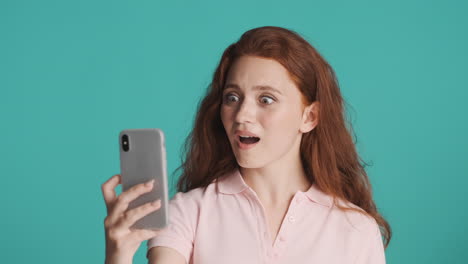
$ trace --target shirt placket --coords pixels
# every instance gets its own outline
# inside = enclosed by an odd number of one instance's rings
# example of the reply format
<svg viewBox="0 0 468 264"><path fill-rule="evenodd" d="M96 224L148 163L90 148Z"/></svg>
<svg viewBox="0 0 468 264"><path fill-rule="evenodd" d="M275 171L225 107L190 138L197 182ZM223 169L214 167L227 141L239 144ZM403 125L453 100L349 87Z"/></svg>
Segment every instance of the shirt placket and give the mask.
<svg viewBox="0 0 468 264"><path fill-rule="evenodd" d="M264 263L272 264L277 262L283 254L286 248L288 240L288 234L291 228L298 224L298 213L301 211L297 209L304 199L303 195L299 192L295 195L290 204L287 212L283 220L277 237L272 247L269 241L271 241L266 217L265 210L260 201L254 192L252 190L252 197L254 198L256 206L256 213L258 217L258 229L262 238L262 250L264 253Z"/></svg>

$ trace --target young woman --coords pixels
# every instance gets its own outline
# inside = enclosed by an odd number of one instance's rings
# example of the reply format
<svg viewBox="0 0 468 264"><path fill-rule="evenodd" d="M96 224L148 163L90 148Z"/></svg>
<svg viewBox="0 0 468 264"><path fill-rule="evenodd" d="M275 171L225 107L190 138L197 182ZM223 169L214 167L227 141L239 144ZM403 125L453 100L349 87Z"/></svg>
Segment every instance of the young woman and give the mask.
<svg viewBox="0 0 468 264"><path fill-rule="evenodd" d="M205 98L201 102L192 132L186 141L186 158L181 167L183 171L178 183L178 192L170 202L170 223L167 228L157 231L128 229L137 220L160 207L158 203L126 211L129 201L150 190L152 186L138 185L116 197L114 189L120 182L120 175L115 175L101 186L108 210L106 221L106 263L130 263L142 241L147 240L149 264L195 263L212 264L217 263L363 263L376 264L385 263L384 245L388 246L391 236L390 226L378 212L372 197L371 185L357 152L344 116L344 104L334 72L330 66L310 44L294 31L278 27L260 27L245 32L237 42L229 46L223 54Z"/></svg>

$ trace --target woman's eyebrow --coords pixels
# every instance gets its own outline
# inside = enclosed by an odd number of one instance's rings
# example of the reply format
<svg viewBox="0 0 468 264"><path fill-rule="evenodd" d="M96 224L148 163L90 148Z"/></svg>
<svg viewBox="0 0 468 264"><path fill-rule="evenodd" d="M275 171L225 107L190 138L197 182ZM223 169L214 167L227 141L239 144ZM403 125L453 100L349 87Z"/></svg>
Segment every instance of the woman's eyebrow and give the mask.
<svg viewBox="0 0 468 264"><path fill-rule="evenodd" d="M254 86L253 90L255 90L270 91L275 92L281 95L283 95L282 94L279 90L268 85L257 85L255 86ZM239 90L240 90L240 87L236 84L231 83L226 85L225 84L225 89L229 88L233 88Z"/></svg>

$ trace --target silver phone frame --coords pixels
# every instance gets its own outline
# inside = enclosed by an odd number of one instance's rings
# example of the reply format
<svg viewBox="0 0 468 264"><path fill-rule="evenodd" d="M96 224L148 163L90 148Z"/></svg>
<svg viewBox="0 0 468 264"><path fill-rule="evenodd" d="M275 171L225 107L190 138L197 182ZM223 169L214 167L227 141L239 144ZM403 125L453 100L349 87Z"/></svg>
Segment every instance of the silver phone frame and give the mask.
<svg viewBox="0 0 468 264"><path fill-rule="evenodd" d="M145 129L128 129L122 130L119 134L120 165L122 184L122 192L123 192L138 184L154 179L155 181L153 188L150 192L143 194L129 203L128 210L156 200L161 199L161 207L155 211L139 219L131 228L136 229L147 229L156 230L164 228L168 225L169 219L168 202L167 165L165 139L163 131L158 128L147 128ZM122 139L122 135L127 135L129 139L129 148L128 152L123 150Z"/></svg>

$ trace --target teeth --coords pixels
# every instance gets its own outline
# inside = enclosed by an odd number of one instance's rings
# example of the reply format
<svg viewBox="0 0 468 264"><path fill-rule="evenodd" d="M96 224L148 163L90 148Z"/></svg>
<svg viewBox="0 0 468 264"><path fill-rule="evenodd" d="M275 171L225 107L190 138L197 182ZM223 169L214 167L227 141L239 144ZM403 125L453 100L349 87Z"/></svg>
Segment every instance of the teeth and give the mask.
<svg viewBox="0 0 468 264"><path fill-rule="evenodd" d="M253 138L255 137L249 136L239 136L242 138Z"/></svg>

